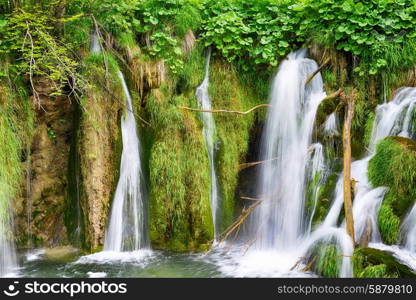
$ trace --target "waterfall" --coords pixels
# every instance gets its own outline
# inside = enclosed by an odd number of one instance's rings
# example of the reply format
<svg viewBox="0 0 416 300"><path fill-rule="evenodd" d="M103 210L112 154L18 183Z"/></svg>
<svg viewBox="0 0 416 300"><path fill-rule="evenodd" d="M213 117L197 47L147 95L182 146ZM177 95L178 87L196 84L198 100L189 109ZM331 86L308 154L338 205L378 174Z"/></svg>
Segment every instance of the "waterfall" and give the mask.
<svg viewBox="0 0 416 300"><path fill-rule="evenodd" d="M109 225L105 238L104 250L117 252L126 251L132 251L147 247L148 243L146 220L146 209L143 185L143 178L140 155L140 144L137 133L135 118L132 106L132 100L122 73L119 71L119 77L122 84L126 100L126 110L121 122L121 126L123 145L121 160L120 175L115 194L112 206Z"/></svg>
<svg viewBox="0 0 416 300"><path fill-rule="evenodd" d="M133 251L148 247L149 243L147 233L146 208L143 177L141 163L140 150L140 146L132 104L132 100L126 83L123 74L119 71L118 76L123 88L125 99L125 113L121 121L121 126L123 150L122 151L119 180L116 189L112 205L108 228L105 235L104 251L112 251L116 252ZM93 35L91 42L91 51L97 53L101 51L101 49L97 35Z"/></svg>
<svg viewBox="0 0 416 300"><path fill-rule="evenodd" d="M263 202L250 217L250 244L244 248L243 255L235 256L232 265L223 267L224 271L237 276L266 276L270 277L305 276L304 272L297 271L304 267L303 263L318 244L336 244L338 251L344 256L340 260L340 277L352 277L352 267L350 257L353 252L352 241L343 229L331 226L321 227L312 232L311 227L320 188L326 180L328 169L325 163L324 153L322 144L312 142L316 112L320 103L326 97L320 72L305 86L306 78L318 69L316 62L306 57L306 49L301 49L288 55L287 59L282 62L274 79L271 91L270 108L267 115L265 127L262 138L260 160L267 161L261 167L258 185L258 199ZM307 200L311 204L308 211L305 209Z"/></svg>
<svg viewBox="0 0 416 300"><path fill-rule="evenodd" d="M270 161L262 165L258 187L258 196L263 202L253 215L251 221L255 229L256 241L255 248L264 250L268 249L285 250L296 249L306 232L309 224L305 222L304 208L305 202L305 190L307 171L308 151L311 145L313 128L318 105L325 96L321 75L317 74L312 81L305 86L305 81L318 67L315 61L305 58L306 49L291 53L281 64L278 72L273 81L270 104L261 145L261 160Z"/></svg>
<svg viewBox="0 0 416 300"><path fill-rule="evenodd" d="M323 145L320 143L316 143L311 145L308 152L307 167L307 172L309 173L307 176L307 182L310 182L312 187L311 194L312 208L310 212L309 219L309 223L306 232L310 232L312 227L313 216L314 216L319 195L319 191L325 182L327 174L327 167L325 164Z"/></svg>
<svg viewBox="0 0 416 300"><path fill-rule="evenodd" d="M377 142L386 137L397 135L405 137L411 137L411 119L416 103L416 88L411 88L407 87L398 91L392 101L377 106L371 138L368 148L369 152L367 156L352 163L351 170L352 177L356 181L355 190L355 195L353 203L353 211L355 227L355 234L358 240L362 235L370 222L372 229L372 235L370 241L377 244L381 241L378 229L377 219L378 211L387 189L383 187L373 189L368 179L367 174L368 164L374 154ZM341 174L338 180L333 203L325 220L322 226L335 226L339 216L343 203L343 175ZM412 218L411 213L408 218ZM408 223L415 222L409 220ZM410 229L405 232L411 232ZM346 225L344 220L343 226ZM416 217L416 213L412 216Z"/></svg>
<svg viewBox="0 0 416 300"><path fill-rule="evenodd" d="M337 117L335 112L331 113L326 120L323 125L323 131L326 136L331 137L340 135L339 134L337 127L338 129L338 122Z"/></svg>
<svg viewBox="0 0 416 300"><path fill-rule="evenodd" d="M12 235L13 226L12 213L9 201L8 189L7 185L1 183L0 179L0 277L9 276L13 270L17 267L17 262L14 245L12 241Z"/></svg>
<svg viewBox="0 0 416 300"><path fill-rule="evenodd" d="M407 250L412 252L416 252L416 204L415 204L404 220L403 223L401 227L402 243Z"/></svg>
<svg viewBox="0 0 416 300"><path fill-rule="evenodd" d="M205 141L207 151L210 165L211 185L211 189L210 198L212 214L214 225L214 239L217 240L218 222L218 208L220 200L220 195L216 173L215 166L215 145L214 141L215 135L215 125L212 113L202 112L203 130ZM202 83L196 90L196 95L199 105L202 110L212 110L211 101L208 91L209 83L209 69L211 53L210 48L207 53L206 63L205 70L205 77Z"/></svg>

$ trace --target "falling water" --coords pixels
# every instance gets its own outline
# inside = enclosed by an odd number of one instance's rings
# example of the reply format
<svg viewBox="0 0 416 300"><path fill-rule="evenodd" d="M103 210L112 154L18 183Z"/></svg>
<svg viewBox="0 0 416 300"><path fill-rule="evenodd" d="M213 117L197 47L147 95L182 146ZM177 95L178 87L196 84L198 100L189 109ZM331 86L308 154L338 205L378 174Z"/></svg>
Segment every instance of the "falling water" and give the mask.
<svg viewBox="0 0 416 300"><path fill-rule="evenodd" d="M321 75L317 74L309 84L305 86L305 81L318 67L315 61L304 57L307 51L303 49L292 53L281 64L278 72L274 79L271 94L271 107L268 113L263 138L262 136L261 160L270 161L262 166L259 182L259 198L264 201L252 217L252 223L255 229L256 241L256 249L269 249L290 251L291 248L296 249L306 232L307 225L304 214L306 176L308 153L311 143L316 112L319 104L325 96Z"/></svg>
<svg viewBox="0 0 416 300"><path fill-rule="evenodd" d="M132 101L125 81L121 72L119 72L119 77L122 84L126 100L126 111L121 122L121 126L123 145L123 149L121 159L120 175L113 202L112 207L109 226L105 236L104 250L117 252L126 251L134 251L148 246L148 241L146 223L146 209L143 186L143 176L141 167L140 150L140 144L137 133L135 119L132 106Z"/></svg>
<svg viewBox="0 0 416 300"><path fill-rule="evenodd" d="M401 228L401 232L403 239L402 243L406 249L412 252L416 252L416 203L404 220L402 225Z"/></svg>
<svg viewBox="0 0 416 300"><path fill-rule="evenodd" d="M16 256L13 242L12 241L12 234L13 222L11 218L12 214L9 202L8 188L7 185L2 185L0 179L0 277L8 276L16 268L17 264Z"/></svg>
<svg viewBox="0 0 416 300"><path fill-rule="evenodd" d="M122 118L121 123L121 127L123 148L121 158L120 175L112 205L109 226L105 236L104 250L117 252L128 251L133 251L148 247L149 244L147 235L146 216L146 209L140 153L140 142L138 138L135 119L132 106L132 100L126 83L123 74L119 71L118 76L122 85L126 101L125 114ZM101 51L98 36L94 34L91 41L91 51L96 53Z"/></svg>
<svg viewBox="0 0 416 300"><path fill-rule="evenodd" d="M312 203L312 207L311 211L309 215L309 223L306 232L310 232L312 227L312 223L315 212L320 190L325 182L327 174L327 166L325 165L324 152L323 147L321 143L316 143L311 145L308 152L307 167L307 182L311 184L312 189L311 191L310 200Z"/></svg>
<svg viewBox="0 0 416 300"><path fill-rule="evenodd" d="M380 236L378 231L377 218L378 211L387 188L381 187L373 189L368 179L367 175L368 163L373 156L377 142L388 136L398 135L406 137L411 137L411 119L416 103L416 88L401 88L397 93L392 101L379 105L376 109L376 114L369 146L369 153L365 158L356 161L352 163L351 170L352 178L356 181L355 188L355 195L353 203L353 211L356 237L360 238L370 224L372 233L370 238L370 242L377 243L381 241ZM337 222L343 203L343 190L342 173L337 182L334 200L330 210L322 226L335 226ZM409 225L412 222L408 221Z"/></svg>
<svg viewBox="0 0 416 300"><path fill-rule="evenodd" d="M323 125L323 131L325 135L330 137L339 135L338 128L338 122L337 117L335 112L331 114L330 114Z"/></svg>
<svg viewBox="0 0 416 300"><path fill-rule="evenodd" d="M376 109L375 123L374 123L372 135L369 147L371 151L374 151L376 143L380 140L388 136L392 136L397 135L405 137L411 137L412 135L411 121L416 105L416 88L407 87L399 90L392 101L379 105Z"/></svg>
<svg viewBox="0 0 416 300"><path fill-rule="evenodd" d="M218 223L218 207L220 200L220 196L217 179L215 167L215 145L214 141L215 135L215 125L212 113L204 112L202 114L202 120L204 125L203 130L210 165L211 179L211 196L210 194L212 214L214 223L214 235L215 241L217 237ZM208 90L209 84L209 69L211 53L209 49L208 51L206 61L205 73L205 77L202 83L196 90L196 96L198 100L199 105L202 110L211 110L211 100L209 96Z"/></svg>

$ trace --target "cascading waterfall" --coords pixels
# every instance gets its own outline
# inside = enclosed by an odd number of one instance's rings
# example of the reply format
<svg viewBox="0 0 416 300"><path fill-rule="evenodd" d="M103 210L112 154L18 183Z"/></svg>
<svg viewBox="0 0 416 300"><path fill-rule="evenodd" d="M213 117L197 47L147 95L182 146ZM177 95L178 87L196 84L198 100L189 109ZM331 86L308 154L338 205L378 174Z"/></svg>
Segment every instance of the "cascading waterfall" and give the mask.
<svg viewBox="0 0 416 300"><path fill-rule="evenodd" d="M331 113L333 114L330 114L323 125L323 131L325 135L330 137L339 135L338 128L338 122L337 117L335 112Z"/></svg>
<svg viewBox="0 0 416 300"><path fill-rule="evenodd" d="M387 188L381 187L373 189L368 179L367 175L368 163L373 156L377 142L386 137L397 135L405 137L411 137L411 119L416 103L416 88L407 87L399 90L392 101L380 105L376 108L376 112L371 139L368 147L369 153L365 158L353 162L351 168L351 173L356 182L355 189L355 195L353 203L353 211L356 237L360 238L366 229L368 225L371 225L372 234L370 240L373 243L380 243L381 239L378 231L377 218L378 211ZM336 226L343 203L343 182L341 173L337 185L334 200L329 212L322 226Z"/></svg>
<svg viewBox="0 0 416 300"><path fill-rule="evenodd" d="M210 196L212 213L214 225L214 239L217 240L218 222L218 208L220 200L220 195L216 173L215 166L215 145L214 141L215 135L215 123L212 114L207 112L202 112L203 130L205 141L207 151L210 165L211 181L211 192ZM196 95L199 105L202 110L211 110L211 100L209 96L208 90L209 84L209 69L211 53L210 48L207 53L205 71L205 77L202 83L196 90Z"/></svg>
<svg viewBox="0 0 416 300"><path fill-rule="evenodd" d="M416 252L416 203L404 220L402 225L401 227L402 243L405 249L411 252Z"/></svg>
<svg viewBox="0 0 416 300"><path fill-rule="evenodd" d="M145 195L140 153L140 142L138 137L135 118L132 105L132 100L126 83L123 74L119 71L118 76L122 85L126 101L125 110L125 114L122 118L121 123L122 140L123 148L121 158L120 175L112 205L108 228L105 234L104 251L122 252L127 251L133 251L148 247L149 243L147 233ZM96 53L101 51L97 35L93 35L91 43L91 51Z"/></svg>
<svg viewBox="0 0 416 300"><path fill-rule="evenodd" d="M325 96L321 75L317 74L309 84L305 86L305 81L318 67L315 61L305 58L306 50L302 49L289 55L287 59L282 62L273 83L270 102L271 107L268 113L261 148L261 160L270 161L262 165L259 183L259 197L263 202L257 211L253 214L252 223L256 231L256 238L255 248L260 249L269 249L289 251L298 247L300 241L304 236L309 222L305 222L304 208L305 202L306 168L307 170L308 151L311 145L312 135L316 112L319 104Z"/></svg>
<svg viewBox="0 0 416 300"><path fill-rule="evenodd" d="M140 143L138 138L135 119L132 106L132 100L122 73L119 71L119 77L122 84L126 99L126 110L121 122L121 126L123 145L121 160L120 175L115 194L112 206L109 226L105 236L104 250L117 252L126 251L133 251L148 247L148 242L146 220L146 210L140 154Z"/></svg>
<svg viewBox="0 0 416 300"><path fill-rule="evenodd" d="M343 228L331 227L323 227L311 233L311 223L315 209L319 187L323 184L327 175L327 167L325 163L323 147L320 143L312 143L316 112L320 103L326 95L323 89L322 77L319 73L305 86L306 78L318 69L316 62L306 57L306 48L292 53L280 64L278 72L274 78L271 93L270 108L267 116L264 133L262 139L260 160L265 161L261 167L257 197L263 203L251 214L249 223L250 227L249 245L244 245L243 255L234 255L232 264L222 267L223 271L236 276L305 276L305 273L296 272L303 266L298 262L308 256L318 243L336 244L340 252L344 255L341 261L340 276L345 277L353 276L349 257L353 251L351 240ZM306 210L306 201L312 201L310 210ZM307 187L313 186L311 195L307 196Z"/></svg>
<svg viewBox="0 0 416 300"><path fill-rule="evenodd" d="M312 189L310 197L312 202L312 208L309 215L309 223L306 232L310 232L312 227L313 216L314 216L318 199L320 189L325 182L327 174L327 167L325 164L323 145L320 143L316 143L311 145L309 150L307 162L307 168L308 173L307 178L307 182L311 182Z"/></svg>

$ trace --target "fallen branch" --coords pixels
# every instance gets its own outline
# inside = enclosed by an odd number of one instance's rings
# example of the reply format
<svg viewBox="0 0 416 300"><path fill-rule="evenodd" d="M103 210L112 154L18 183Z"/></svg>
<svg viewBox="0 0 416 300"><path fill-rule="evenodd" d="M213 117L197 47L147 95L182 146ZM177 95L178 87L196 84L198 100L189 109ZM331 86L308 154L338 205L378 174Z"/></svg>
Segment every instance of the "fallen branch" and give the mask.
<svg viewBox="0 0 416 300"><path fill-rule="evenodd" d="M250 215L262 202L261 200L257 200L257 201L246 209L243 209L242 213L241 214L236 221L229 226L220 236L222 236L220 241L209 250L206 254L207 255L214 249L216 248L222 243L226 240L227 240L230 235L237 230L237 235L240 230L240 227Z"/></svg>
<svg viewBox="0 0 416 300"><path fill-rule="evenodd" d="M334 99L338 97L343 93L343 89L341 88L339 89L333 93L325 97L321 102L321 103L325 101L329 101Z"/></svg>
<svg viewBox="0 0 416 300"><path fill-rule="evenodd" d="M304 268L299 271L304 272L306 272L312 269L313 264L315 261L317 257L318 256L314 256L311 260Z"/></svg>
<svg viewBox="0 0 416 300"><path fill-rule="evenodd" d="M206 110L194 108L179 106L178 107L178 108L191 111L205 112L210 113L232 113L245 115L259 108L264 107L268 107L271 105L267 104L261 104L252 108L247 111L241 112L242 111L218 110Z"/></svg>
<svg viewBox="0 0 416 300"><path fill-rule="evenodd" d="M306 272L310 270L311 270L312 267L317 257L318 256L314 256L305 267L300 270L300 272ZM300 257L300 258L290 269L290 271L292 271L296 269L303 261L307 257Z"/></svg>
<svg viewBox="0 0 416 300"><path fill-rule="evenodd" d="M239 166L239 170L241 170L251 167L268 162L273 161L279 159L277 158L274 158L270 159L261 161L246 163L240 164Z"/></svg>
<svg viewBox="0 0 416 300"><path fill-rule="evenodd" d="M306 86L321 70L330 62L330 58L327 58L323 64L313 73L306 79L305 84Z"/></svg>
<svg viewBox="0 0 416 300"><path fill-rule="evenodd" d="M262 200L261 199L249 197L243 196L239 197L244 200L258 201Z"/></svg>

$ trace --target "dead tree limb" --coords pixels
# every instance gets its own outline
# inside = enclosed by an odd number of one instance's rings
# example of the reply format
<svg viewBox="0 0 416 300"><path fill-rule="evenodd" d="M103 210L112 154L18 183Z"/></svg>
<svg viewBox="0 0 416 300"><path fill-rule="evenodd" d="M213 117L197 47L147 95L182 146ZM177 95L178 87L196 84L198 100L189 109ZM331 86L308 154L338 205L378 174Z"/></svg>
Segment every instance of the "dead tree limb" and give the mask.
<svg viewBox="0 0 416 300"><path fill-rule="evenodd" d="M260 201L261 199L249 197L243 196L239 197L244 200L256 201Z"/></svg>
<svg viewBox="0 0 416 300"><path fill-rule="evenodd" d="M354 248L355 242L355 237L354 222L352 208L352 195L351 172L351 125L354 114L355 100L354 92L345 97L347 108L345 114L345 118L343 130L343 148L344 156L343 160L344 174L343 182L344 196L344 204L346 223L346 228L347 234L351 237Z"/></svg>
<svg viewBox="0 0 416 300"><path fill-rule="evenodd" d="M321 66L313 73L306 79L305 84L306 85L310 82L311 82L314 77L330 62L330 58L327 58Z"/></svg>
<svg viewBox="0 0 416 300"><path fill-rule="evenodd" d="M325 97L321 102L321 103L325 101L329 101L341 96L343 93L343 89L341 88L331 94Z"/></svg>
<svg viewBox="0 0 416 300"><path fill-rule="evenodd" d="M301 269L301 272L306 272L311 270L314 263L317 257L318 256L314 256L310 261L305 267Z"/></svg>
<svg viewBox="0 0 416 300"><path fill-rule="evenodd" d="M270 159L261 161L246 163L244 163L239 165L239 169L240 171L245 169L251 167L268 162L272 161L277 160L277 158L274 158Z"/></svg>
<svg viewBox="0 0 416 300"><path fill-rule="evenodd" d="M271 105L267 104L262 104L255 106L248 110L243 112L239 111L227 110L206 110L195 108L186 107L182 106L178 106L178 108L191 111L205 112L210 113L233 113L238 114L245 115L259 108L264 107L268 107Z"/></svg>
<svg viewBox="0 0 416 300"><path fill-rule="evenodd" d="M233 223L219 236L221 237L220 241L209 250L206 254L207 255L208 254L222 243L227 240L230 235L234 232L236 231L238 233L240 230L240 228L253 211L263 202L261 200L257 200L257 201L246 209L247 208L244 208L241 214L234 223Z"/></svg>

